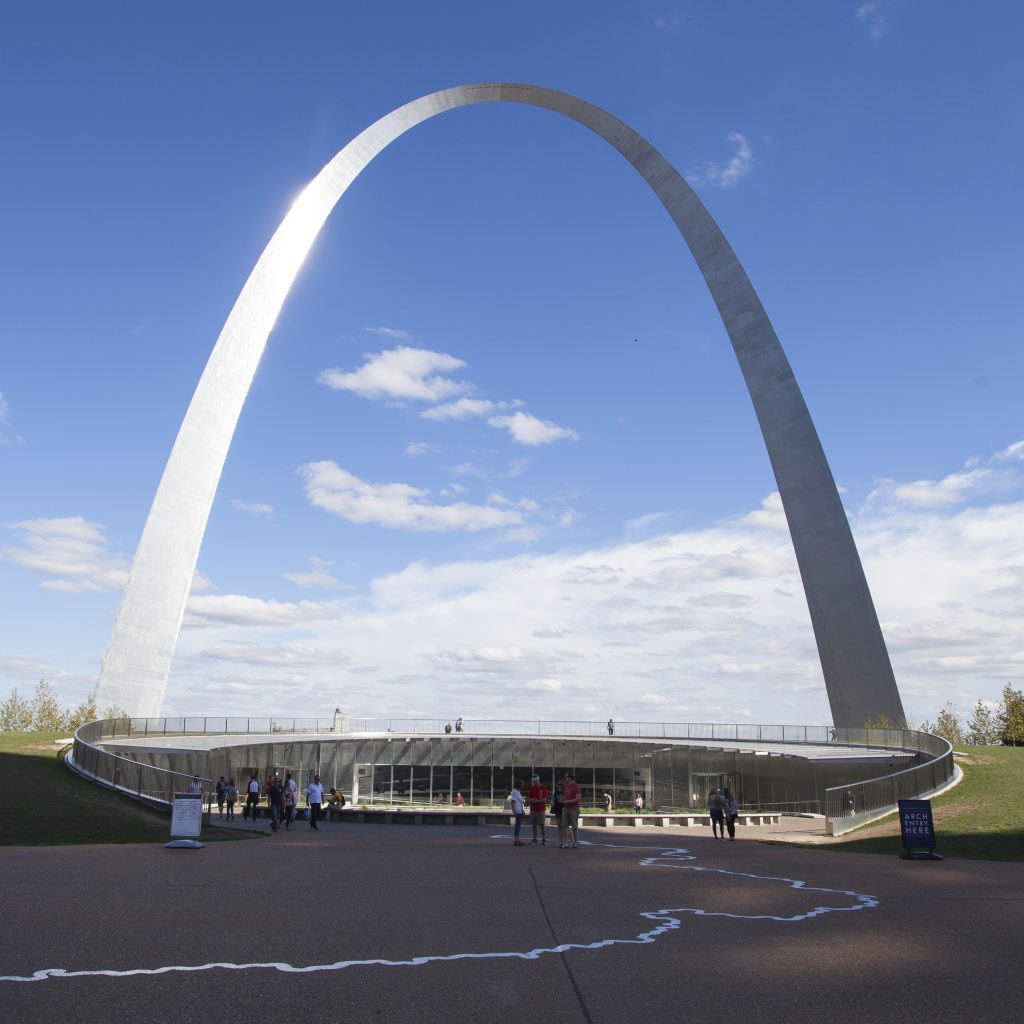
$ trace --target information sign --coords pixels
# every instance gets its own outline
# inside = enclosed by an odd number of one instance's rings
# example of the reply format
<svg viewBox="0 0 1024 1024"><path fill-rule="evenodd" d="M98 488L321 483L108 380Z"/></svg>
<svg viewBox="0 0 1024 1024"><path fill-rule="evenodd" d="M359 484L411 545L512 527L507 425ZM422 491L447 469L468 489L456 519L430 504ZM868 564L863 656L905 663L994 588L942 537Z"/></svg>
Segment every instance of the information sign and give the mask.
<svg viewBox="0 0 1024 1024"><path fill-rule="evenodd" d="M173 798L171 828L170 833L173 838L171 842L165 845L170 848L182 847L193 848L200 848L204 845L196 840L201 834L203 803L202 794L175 793Z"/></svg>
<svg viewBox="0 0 1024 1024"><path fill-rule="evenodd" d="M898 801L899 815L903 847L905 851L902 855L905 859L919 858L924 859L943 859L935 851L936 842L930 801L917 799Z"/></svg>

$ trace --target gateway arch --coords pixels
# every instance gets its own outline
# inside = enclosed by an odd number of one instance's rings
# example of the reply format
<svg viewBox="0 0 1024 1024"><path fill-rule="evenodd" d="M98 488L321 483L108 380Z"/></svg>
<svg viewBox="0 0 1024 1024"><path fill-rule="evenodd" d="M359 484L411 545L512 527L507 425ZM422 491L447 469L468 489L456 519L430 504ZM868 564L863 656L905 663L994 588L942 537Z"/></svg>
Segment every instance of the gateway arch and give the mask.
<svg viewBox="0 0 1024 1024"><path fill-rule="evenodd" d="M835 726L856 728L885 714L894 725L905 726L902 703L855 543L830 469L794 374L759 298L719 227L681 175L642 137L618 119L587 102L559 91L521 84L487 83L441 90L400 107L367 128L335 156L304 190L269 242L229 314L187 410L145 524L101 668L96 697L100 709L115 705L138 717L158 716L205 528L233 434L269 334L304 259L331 210L364 167L401 134L439 113L482 102L516 102L555 111L596 132L633 165L663 204L692 253L714 299L735 352L761 428L786 515L811 618Z"/></svg>

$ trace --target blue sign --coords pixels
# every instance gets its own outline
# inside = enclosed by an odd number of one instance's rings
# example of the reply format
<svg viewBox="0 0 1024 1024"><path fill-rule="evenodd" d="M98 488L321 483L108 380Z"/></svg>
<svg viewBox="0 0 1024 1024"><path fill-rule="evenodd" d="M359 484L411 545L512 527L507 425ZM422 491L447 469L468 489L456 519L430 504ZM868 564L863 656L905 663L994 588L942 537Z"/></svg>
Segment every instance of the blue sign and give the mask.
<svg viewBox="0 0 1024 1024"><path fill-rule="evenodd" d="M906 852L903 856L907 858L921 856L931 859L941 859L935 852L936 841L930 801L917 799L909 800L900 799L898 803L902 842Z"/></svg>

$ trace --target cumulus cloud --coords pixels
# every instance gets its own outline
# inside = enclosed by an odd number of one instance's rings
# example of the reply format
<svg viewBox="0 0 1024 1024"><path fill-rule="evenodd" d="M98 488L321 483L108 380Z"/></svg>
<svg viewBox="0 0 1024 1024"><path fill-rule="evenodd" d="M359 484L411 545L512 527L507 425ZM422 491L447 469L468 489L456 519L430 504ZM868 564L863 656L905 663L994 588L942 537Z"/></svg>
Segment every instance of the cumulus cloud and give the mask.
<svg viewBox="0 0 1024 1024"><path fill-rule="evenodd" d="M577 433L573 430L538 418L528 413L518 411L509 416L492 417L487 422L492 426L507 429L515 441L521 444L532 446L547 444L563 439L578 439Z"/></svg>
<svg viewBox="0 0 1024 1024"><path fill-rule="evenodd" d="M888 479L879 480L870 496L870 500L891 501L924 508L948 506L965 503L970 492L991 477L991 470L984 468L974 468L951 474L938 481L922 480L904 483Z"/></svg>
<svg viewBox="0 0 1024 1024"><path fill-rule="evenodd" d="M420 531L478 531L520 524L523 520L521 512L514 508L476 505L461 501L447 504L438 504L429 500L430 491L400 483L370 483L341 468L335 462L327 460L305 464L300 471L305 480L305 493L313 505L357 523L373 523L387 528Z"/></svg>
<svg viewBox="0 0 1024 1024"><path fill-rule="evenodd" d="M754 163L753 151L746 137L738 132L733 132L728 135L728 140L733 146L735 151L732 157L725 163L708 162L703 169L690 171L686 176L687 181L696 186L708 186L726 188L733 186L749 173Z"/></svg>
<svg viewBox="0 0 1024 1024"><path fill-rule="evenodd" d="M696 530L666 532L596 548L442 563L417 562L375 580L363 596L348 598L342 615L316 605L307 617L270 603L274 626L302 633L301 641L286 639L284 647L321 654L293 658L319 698L309 709L340 703L399 714L426 708L430 714L496 719L663 721L829 722L829 711L801 582L776 494L749 512ZM1021 540L1024 500L1020 459L1004 455L1011 447L962 471L991 470L983 485L959 489L964 501L921 503L867 500L851 508L851 520L909 717L917 723L948 701L966 715L978 699L997 700L1004 682L1024 677L1024 544ZM224 616L182 636L183 665L224 663L202 652L236 644L270 648L258 614ZM253 664L245 671L251 699L271 699L281 686L279 666ZM340 668L330 658L343 654L352 660Z"/></svg>
<svg viewBox="0 0 1024 1024"><path fill-rule="evenodd" d="M122 556L112 553L101 526L78 517L32 519L10 524L10 528L23 532L22 545L5 547L0 552L6 560L45 578L40 585L43 589L68 592L121 590L127 581L128 563Z"/></svg>
<svg viewBox="0 0 1024 1024"><path fill-rule="evenodd" d="M447 375L466 366L463 361L447 354L419 348L401 346L394 349L364 355L366 362L355 371L344 371L339 368L327 369L318 374L318 381L336 390L349 391L370 399L387 398L436 402L466 393L471 385L453 380Z"/></svg>

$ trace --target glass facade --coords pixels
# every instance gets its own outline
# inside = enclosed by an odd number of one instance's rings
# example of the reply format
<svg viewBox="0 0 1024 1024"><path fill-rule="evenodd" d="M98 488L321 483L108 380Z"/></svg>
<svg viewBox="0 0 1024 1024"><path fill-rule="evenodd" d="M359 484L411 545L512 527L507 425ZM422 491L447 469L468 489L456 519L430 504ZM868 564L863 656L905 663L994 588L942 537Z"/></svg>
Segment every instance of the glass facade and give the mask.
<svg viewBox="0 0 1024 1024"><path fill-rule="evenodd" d="M825 788L872 778L889 771L874 761L852 757L809 760L794 753L727 749L678 741L548 737L472 736L468 735L343 736L313 740L291 735L279 742L249 742L241 736L209 751L118 748L118 752L144 764L214 779L222 774L235 778L241 789L248 777L292 773L301 793L317 771L325 787L339 789L353 806L501 806L516 780L528 786L531 774L537 773L550 791L569 769L583 788L583 808L604 808L603 793L610 792L614 809L631 809L639 793L647 809L703 809L712 788L731 788L741 807L766 810L821 811ZM909 768L925 755L919 755L900 766Z"/></svg>

